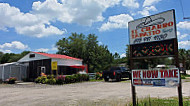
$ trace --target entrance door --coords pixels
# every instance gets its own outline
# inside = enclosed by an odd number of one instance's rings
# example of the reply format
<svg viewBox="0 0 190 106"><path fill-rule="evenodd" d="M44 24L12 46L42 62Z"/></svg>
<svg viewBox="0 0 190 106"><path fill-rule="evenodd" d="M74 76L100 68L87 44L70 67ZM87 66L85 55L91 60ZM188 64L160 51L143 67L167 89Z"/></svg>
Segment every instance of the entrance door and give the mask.
<svg viewBox="0 0 190 106"><path fill-rule="evenodd" d="M38 66L38 74L37 72L38 76L41 76L41 73L46 73L46 67L44 66Z"/></svg>

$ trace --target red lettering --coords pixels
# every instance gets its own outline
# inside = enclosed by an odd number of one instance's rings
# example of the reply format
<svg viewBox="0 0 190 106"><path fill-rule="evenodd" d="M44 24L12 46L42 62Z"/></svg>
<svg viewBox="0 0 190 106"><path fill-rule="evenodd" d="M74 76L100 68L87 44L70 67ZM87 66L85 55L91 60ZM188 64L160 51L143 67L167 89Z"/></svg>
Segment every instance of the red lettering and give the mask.
<svg viewBox="0 0 190 106"><path fill-rule="evenodd" d="M141 32L144 32L145 27L141 29Z"/></svg>
<svg viewBox="0 0 190 106"><path fill-rule="evenodd" d="M147 71L147 78L150 78L151 76L151 71Z"/></svg>
<svg viewBox="0 0 190 106"><path fill-rule="evenodd" d="M169 77L173 77L173 70L169 70Z"/></svg>
<svg viewBox="0 0 190 106"><path fill-rule="evenodd" d="M156 69L155 71L151 71L152 73L152 78L158 78L158 71Z"/></svg>
<svg viewBox="0 0 190 106"><path fill-rule="evenodd" d="M147 35L146 31L145 33L140 33L140 37L143 37Z"/></svg>
<svg viewBox="0 0 190 106"><path fill-rule="evenodd" d="M134 30L131 31L132 35L132 39L134 39Z"/></svg>
<svg viewBox="0 0 190 106"><path fill-rule="evenodd" d="M167 78L168 76L168 71L166 70L164 70L164 78Z"/></svg>
<svg viewBox="0 0 190 106"><path fill-rule="evenodd" d="M174 71L174 77L178 78L178 70L176 68Z"/></svg>
<svg viewBox="0 0 190 106"><path fill-rule="evenodd" d="M157 24L157 29L163 28L162 27L160 23L158 26Z"/></svg>
<svg viewBox="0 0 190 106"><path fill-rule="evenodd" d="M168 25L169 26L173 26L173 22L169 22Z"/></svg>
<svg viewBox="0 0 190 106"><path fill-rule="evenodd" d="M161 70L160 69L161 74L161 78L163 78L163 72L165 71Z"/></svg>
<svg viewBox="0 0 190 106"><path fill-rule="evenodd" d="M153 35L157 34L156 33L156 31L153 31Z"/></svg>
<svg viewBox="0 0 190 106"><path fill-rule="evenodd" d="M160 34L160 32L162 31L158 30L157 29L156 34Z"/></svg>
<svg viewBox="0 0 190 106"><path fill-rule="evenodd" d="M167 27L167 25L169 24L165 23L163 24L163 28Z"/></svg>
<svg viewBox="0 0 190 106"><path fill-rule="evenodd" d="M152 30L155 30L156 28L155 24L153 27L152 25Z"/></svg>
<svg viewBox="0 0 190 106"><path fill-rule="evenodd" d="M143 78L146 78L146 71L143 71Z"/></svg>
<svg viewBox="0 0 190 106"><path fill-rule="evenodd" d="M150 27L146 27L146 31L150 31Z"/></svg>
<svg viewBox="0 0 190 106"><path fill-rule="evenodd" d="M140 72L141 71L133 71L133 78L141 78L140 75L141 75Z"/></svg>
<svg viewBox="0 0 190 106"><path fill-rule="evenodd" d="M149 33L149 36L151 36L151 31L147 33Z"/></svg>

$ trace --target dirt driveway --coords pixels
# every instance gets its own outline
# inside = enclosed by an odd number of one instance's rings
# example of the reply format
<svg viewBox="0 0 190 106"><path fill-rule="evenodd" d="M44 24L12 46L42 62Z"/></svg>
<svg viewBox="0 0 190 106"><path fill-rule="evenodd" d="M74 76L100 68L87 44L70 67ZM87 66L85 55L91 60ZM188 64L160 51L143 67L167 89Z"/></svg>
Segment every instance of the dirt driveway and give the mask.
<svg viewBox="0 0 190 106"><path fill-rule="evenodd" d="M49 85L34 84L20 85L10 85L0 84L0 105L3 106L66 106L70 105L77 106L75 105L85 106L90 105L88 106L95 105L109 106L112 105L121 105L121 106L127 103L131 98L131 93L130 84L129 80L124 82L86 82L73 84L61 85L60 86L56 85L53 86ZM152 87L136 87L137 93L138 98L150 96L153 97L170 97L177 96L177 88ZM184 82L183 85L183 95L186 96L190 96L190 82Z"/></svg>

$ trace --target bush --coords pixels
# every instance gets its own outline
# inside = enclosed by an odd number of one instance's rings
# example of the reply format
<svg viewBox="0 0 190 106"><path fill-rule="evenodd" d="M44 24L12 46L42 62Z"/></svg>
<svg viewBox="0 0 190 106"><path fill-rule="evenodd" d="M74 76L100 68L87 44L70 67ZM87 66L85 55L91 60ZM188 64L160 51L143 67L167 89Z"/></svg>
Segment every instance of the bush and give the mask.
<svg viewBox="0 0 190 106"><path fill-rule="evenodd" d="M15 81L18 80L14 77L10 77L7 81L8 81L8 84L15 84Z"/></svg>
<svg viewBox="0 0 190 106"><path fill-rule="evenodd" d="M85 74L82 74L82 81L89 81L89 75Z"/></svg>
<svg viewBox="0 0 190 106"><path fill-rule="evenodd" d="M71 83L71 76L69 75L65 77L65 82L66 84Z"/></svg>
<svg viewBox="0 0 190 106"><path fill-rule="evenodd" d="M59 75L56 79L56 83L59 84L63 84L65 81L65 76L63 75Z"/></svg>
<svg viewBox="0 0 190 106"><path fill-rule="evenodd" d="M89 79L89 75L85 74L75 74L73 75L67 75L69 76L59 75L55 80L54 75L48 75L46 78L46 75L44 75L35 79L36 84L37 83L48 84L62 84L67 83L65 84L79 82L84 81L88 81Z"/></svg>
<svg viewBox="0 0 190 106"><path fill-rule="evenodd" d="M52 79L46 79L46 82L44 83L52 85L56 84L56 79L54 78L50 78Z"/></svg>
<svg viewBox="0 0 190 106"><path fill-rule="evenodd" d="M97 72L95 76L96 76L96 80L102 80L102 73L98 72Z"/></svg>
<svg viewBox="0 0 190 106"><path fill-rule="evenodd" d="M42 76L35 79L36 84L37 83L40 83L45 84L47 81L47 77L46 76Z"/></svg>

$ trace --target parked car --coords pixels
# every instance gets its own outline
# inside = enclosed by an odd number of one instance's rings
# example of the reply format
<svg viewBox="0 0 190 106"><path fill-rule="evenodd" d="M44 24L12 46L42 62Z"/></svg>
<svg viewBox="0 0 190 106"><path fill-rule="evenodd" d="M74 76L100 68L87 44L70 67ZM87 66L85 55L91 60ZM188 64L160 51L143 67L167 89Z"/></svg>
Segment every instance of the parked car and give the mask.
<svg viewBox="0 0 190 106"><path fill-rule="evenodd" d="M109 71L103 71L103 77L105 81L109 81L109 79L116 79L116 81L121 81L122 78L130 78L131 74L131 71L125 67L111 67Z"/></svg>

